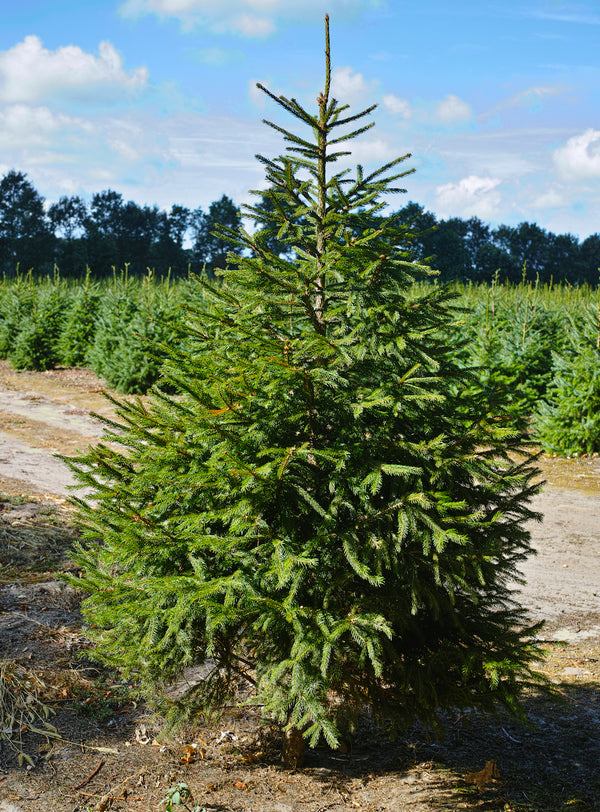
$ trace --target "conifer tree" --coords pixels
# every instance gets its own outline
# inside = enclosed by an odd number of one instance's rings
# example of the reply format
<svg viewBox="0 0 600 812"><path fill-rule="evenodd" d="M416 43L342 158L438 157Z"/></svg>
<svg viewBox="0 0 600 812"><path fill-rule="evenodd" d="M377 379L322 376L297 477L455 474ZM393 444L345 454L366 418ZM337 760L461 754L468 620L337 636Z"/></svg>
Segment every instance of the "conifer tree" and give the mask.
<svg viewBox="0 0 600 812"><path fill-rule="evenodd" d="M538 407L533 419L536 439L545 451L569 456L573 455L598 453L600 448L600 290L597 303L592 307L584 308L577 321L570 317L565 333L568 337L568 343L561 352L556 352L554 358L554 377Z"/></svg>
<svg viewBox="0 0 600 812"><path fill-rule="evenodd" d="M70 300L59 340L58 350L61 363L70 366L83 366L87 362L90 349L93 344L96 325L96 320L101 298L101 287L91 279L90 269L88 268L83 282L75 288Z"/></svg>
<svg viewBox="0 0 600 812"><path fill-rule="evenodd" d="M63 281L56 274L53 280L49 278L36 285L32 285L34 302L30 313L23 316L18 326L18 331L11 345L8 356L15 369L45 370L55 368L59 362L58 341L64 320L68 299L68 291Z"/></svg>
<svg viewBox="0 0 600 812"><path fill-rule="evenodd" d="M24 276L18 273L14 280L3 279L0 303L0 358L7 358L12 350L22 327L29 319L36 306L36 286L31 271Z"/></svg>
<svg viewBox="0 0 600 812"><path fill-rule="evenodd" d="M244 252L233 257L221 284L199 280L203 292L185 324L185 342L172 347L163 373L176 397L157 387L149 401L123 402L109 438L71 464L93 495L78 502L87 537L77 556L83 575L78 584L90 593L83 606L101 658L140 679L150 697L177 678L185 667L204 662L204 678L188 689L177 710L207 713L236 698L262 705L264 713L315 745L322 737L334 747L364 707L393 729L417 718L434 725L439 709L504 705L517 710L522 687L538 680L531 664L541 656L526 615L513 599L512 583L520 563L531 551L525 522L536 516L529 507L535 470L519 435L503 424L502 411L469 385L470 373L458 367L447 336L457 315L450 292L439 286L413 288L412 282L434 272L412 260L410 231L393 216L378 220L382 195L400 191L403 156L370 173L331 170L348 152L343 146L373 125L364 121L374 107L354 114L330 95L329 29L326 22L326 75L316 114L262 87L271 99L306 128L301 136L272 123L288 144L286 155L273 159L262 157L273 207L250 208L250 216L267 226L255 232L220 230ZM275 226L278 240L291 249L282 255L269 250Z"/></svg>

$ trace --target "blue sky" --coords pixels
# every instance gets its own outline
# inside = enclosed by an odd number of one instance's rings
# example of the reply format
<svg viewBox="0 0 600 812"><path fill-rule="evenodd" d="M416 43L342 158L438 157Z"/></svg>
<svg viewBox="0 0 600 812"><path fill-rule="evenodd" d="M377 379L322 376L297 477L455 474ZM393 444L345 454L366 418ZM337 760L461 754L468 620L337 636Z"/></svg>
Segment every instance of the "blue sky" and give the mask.
<svg viewBox="0 0 600 812"><path fill-rule="evenodd" d="M373 167L409 151L416 173L406 178L407 194L391 201L395 208L413 199L441 217L475 215L492 224L531 221L558 233L571 232L583 238L600 230L600 3L553 0L420 0L122 0L0 0L0 175L13 168L24 172L50 203L67 193L88 197L108 187L141 204L206 206L225 192L239 204L251 201L247 190L264 186L262 169L253 155L277 156L284 149L280 137L261 122L264 117L288 126L284 113L255 89L256 80L313 108L323 78L323 15L330 12L335 96L356 110L376 102L375 127L354 144L354 161Z"/></svg>

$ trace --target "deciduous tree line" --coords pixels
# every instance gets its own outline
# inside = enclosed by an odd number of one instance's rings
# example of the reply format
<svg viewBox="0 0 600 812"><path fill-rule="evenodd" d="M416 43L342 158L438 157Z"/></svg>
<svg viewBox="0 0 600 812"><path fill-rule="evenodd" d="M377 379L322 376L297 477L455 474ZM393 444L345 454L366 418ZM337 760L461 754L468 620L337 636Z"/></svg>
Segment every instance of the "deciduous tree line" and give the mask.
<svg viewBox="0 0 600 812"><path fill-rule="evenodd" d="M600 234L596 233L581 241L573 234L555 234L534 223L524 222L516 226L501 225L493 228L476 217L465 220L457 217L437 221L435 216L415 203L409 203L402 211L402 215L420 235L416 247L419 259L430 258L445 280L471 280L479 282L491 281L497 273L501 281L517 282L521 280L525 269L528 279L539 279L541 283L561 282L597 284L599 280L600 252Z"/></svg>
<svg viewBox="0 0 600 812"><path fill-rule="evenodd" d="M211 233L217 222L235 229L241 222L239 210L227 195L210 204L207 212L174 204L168 212L153 206L141 206L132 201L125 201L120 193L109 189L95 194L88 205L81 196L64 196L49 206L23 173L11 169L0 181L0 272L9 277L32 268L36 273L46 273L57 265L63 277L77 277L85 275L87 266L98 279L112 274L113 269L128 266L130 273L137 275L145 274L149 268L165 274L170 270L174 276L187 274L189 268L200 272L204 266L210 274L215 267L223 267L229 246Z"/></svg>
<svg viewBox="0 0 600 812"><path fill-rule="evenodd" d="M128 266L130 273L143 274L150 268L161 274L182 275L205 268L210 275L215 268L224 267L226 252L237 249L211 233L217 223L236 230L241 223L240 210L226 194L211 204L206 212L174 204L169 211L124 200L122 194L109 189L95 194L88 204L81 196L64 196L48 207L24 173L12 170L0 180L0 272L8 276L33 268L36 273L47 273L56 265L64 277L84 276L87 266L98 279L111 274L113 269ZM442 280L490 281L497 275L501 280L520 281L525 265L528 278L547 282L598 283L600 262L600 232L581 241L572 234L553 234L534 223L524 222L515 227L504 225L494 228L476 217L439 219L412 201L395 214L418 235L412 242L415 260L431 262L440 272ZM273 234L270 248L283 248ZM271 202L266 196L258 208L270 208Z"/></svg>

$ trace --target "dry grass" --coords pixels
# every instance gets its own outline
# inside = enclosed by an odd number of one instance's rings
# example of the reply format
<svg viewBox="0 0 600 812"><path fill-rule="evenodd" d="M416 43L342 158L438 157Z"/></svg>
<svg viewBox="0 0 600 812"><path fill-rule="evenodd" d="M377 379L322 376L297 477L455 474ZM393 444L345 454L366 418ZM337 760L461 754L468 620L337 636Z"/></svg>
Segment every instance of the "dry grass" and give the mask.
<svg viewBox="0 0 600 812"><path fill-rule="evenodd" d="M41 699L50 688L34 670L12 661L0 661L0 740L16 752L19 766L26 762L34 767L34 760L24 751L23 736L27 733L36 733L48 738L60 738L60 734L48 720L55 711Z"/></svg>

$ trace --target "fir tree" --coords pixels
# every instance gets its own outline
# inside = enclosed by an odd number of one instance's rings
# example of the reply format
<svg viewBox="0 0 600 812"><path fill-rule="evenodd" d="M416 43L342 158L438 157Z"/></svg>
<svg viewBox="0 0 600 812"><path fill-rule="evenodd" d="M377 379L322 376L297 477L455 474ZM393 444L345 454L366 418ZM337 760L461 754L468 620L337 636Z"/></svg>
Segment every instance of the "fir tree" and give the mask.
<svg viewBox="0 0 600 812"><path fill-rule="evenodd" d="M31 271L24 276L17 274L16 279L9 282L5 277L2 286L2 296L0 302L0 358L7 358L12 350L22 327L30 318L35 308L36 302L36 287Z"/></svg>
<svg viewBox="0 0 600 812"><path fill-rule="evenodd" d="M176 288L169 279L157 281L150 270L143 279L126 277L114 282L105 301L96 324L95 340L90 353L90 359L96 373L103 377L118 393L144 393L159 379L162 362L162 345L176 339L176 333L173 323L177 316L180 304L179 296L185 292L183 284Z"/></svg>
<svg viewBox="0 0 600 812"><path fill-rule="evenodd" d="M384 207L381 195L399 191L402 157L371 173L329 170L348 153L342 146L373 125L362 121L374 108L354 114L330 96L329 36L326 24L326 78L315 115L293 99L265 94L308 129L302 136L271 123L289 144L286 155L273 160L262 157L273 207L251 208L249 214L267 227L254 233L221 230L244 254L233 255L222 284L200 281L202 296L186 322L185 350L172 348L164 372L177 397L156 389L148 402L122 403L110 438L71 464L93 496L78 501L87 539L77 555L83 576L77 583L90 593L84 605L99 657L140 679L150 697L193 664L206 663L206 676L187 691L177 710L209 712L234 699L256 703L294 735L300 730L313 746L322 736L334 747L364 707L393 729L417 718L434 725L439 709L504 705L517 710L522 687L538 680L531 664L541 656L526 615L513 599L512 584L519 564L530 552L528 521L535 471L521 439L458 366L447 337L457 314L447 289L411 285L433 271L412 261L410 231L394 216L376 219ZM282 255L269 249L276 226L277 240L290 248ZM252 688L239 696L240 682Z"/></svg>
<svg viewBox="0 0 600 812"><path fill-rule="evenodd" d="M34 302L31 312L22 318L17 334L12 343L8 355L10 361L15 369L44 370L55 368L60 361L58 343L64 320L69 296L67 288L56 274L53 280L48 278L40 284L33 286Z"/></svg>
<svg viewBox="0 0 600 812"><path fill-rule="evenodd" d="M94 339L88 351L87 358L94 371L119 393L144 393L158 380L163 361L162 354L162 343L177 340L172 322L176 319L180 305L179 295L185 295L186 290L182 285L177 289L168 278L158 282L150 270L142 280L129 276L127 270L118 277L115 275L110 285L104 289L104 295L93 321Z"/></svg>
<svg viewBox="0 0 600 812"><path fill-rule="evenodd" d="M83 282L74 288L66 314L59 340L58 350L61 362L67 366L83 366L87 362L90 349L93 344L96 325L96 320L101 298L101 291L99 285L91 279L89 267Z"/></svg>
<svg viewBox="0 0 600 812"><path fill-rule="evenodd" d="M534 426L536 438L546 452L566 455L592 454L600 451L600 290L596 305L584 309L577 322L571 317L569 327L565 332L568 336L569 345L564 347L562 353L555 353L554 363L555 375L534 415Z"/></svg>
<svg viewBox="0 0 600 812"><path fill-rule="evenodd" d="M527 286L525 299L512 303L494 303L494 313L490 306L490 299L495 296L495 283L488 291L487 301L480 301L471 312L471 318L466 330L461 330L455 339L459 345L459 355L466 366L477 369L477 380L474 384L475 389L483 387L490 401L499 398L514 426L525 431L529 429L532 414L537 408L553 376L553 351L559 347L565 333L555 316L533 299L532 286Z"/></svg>

